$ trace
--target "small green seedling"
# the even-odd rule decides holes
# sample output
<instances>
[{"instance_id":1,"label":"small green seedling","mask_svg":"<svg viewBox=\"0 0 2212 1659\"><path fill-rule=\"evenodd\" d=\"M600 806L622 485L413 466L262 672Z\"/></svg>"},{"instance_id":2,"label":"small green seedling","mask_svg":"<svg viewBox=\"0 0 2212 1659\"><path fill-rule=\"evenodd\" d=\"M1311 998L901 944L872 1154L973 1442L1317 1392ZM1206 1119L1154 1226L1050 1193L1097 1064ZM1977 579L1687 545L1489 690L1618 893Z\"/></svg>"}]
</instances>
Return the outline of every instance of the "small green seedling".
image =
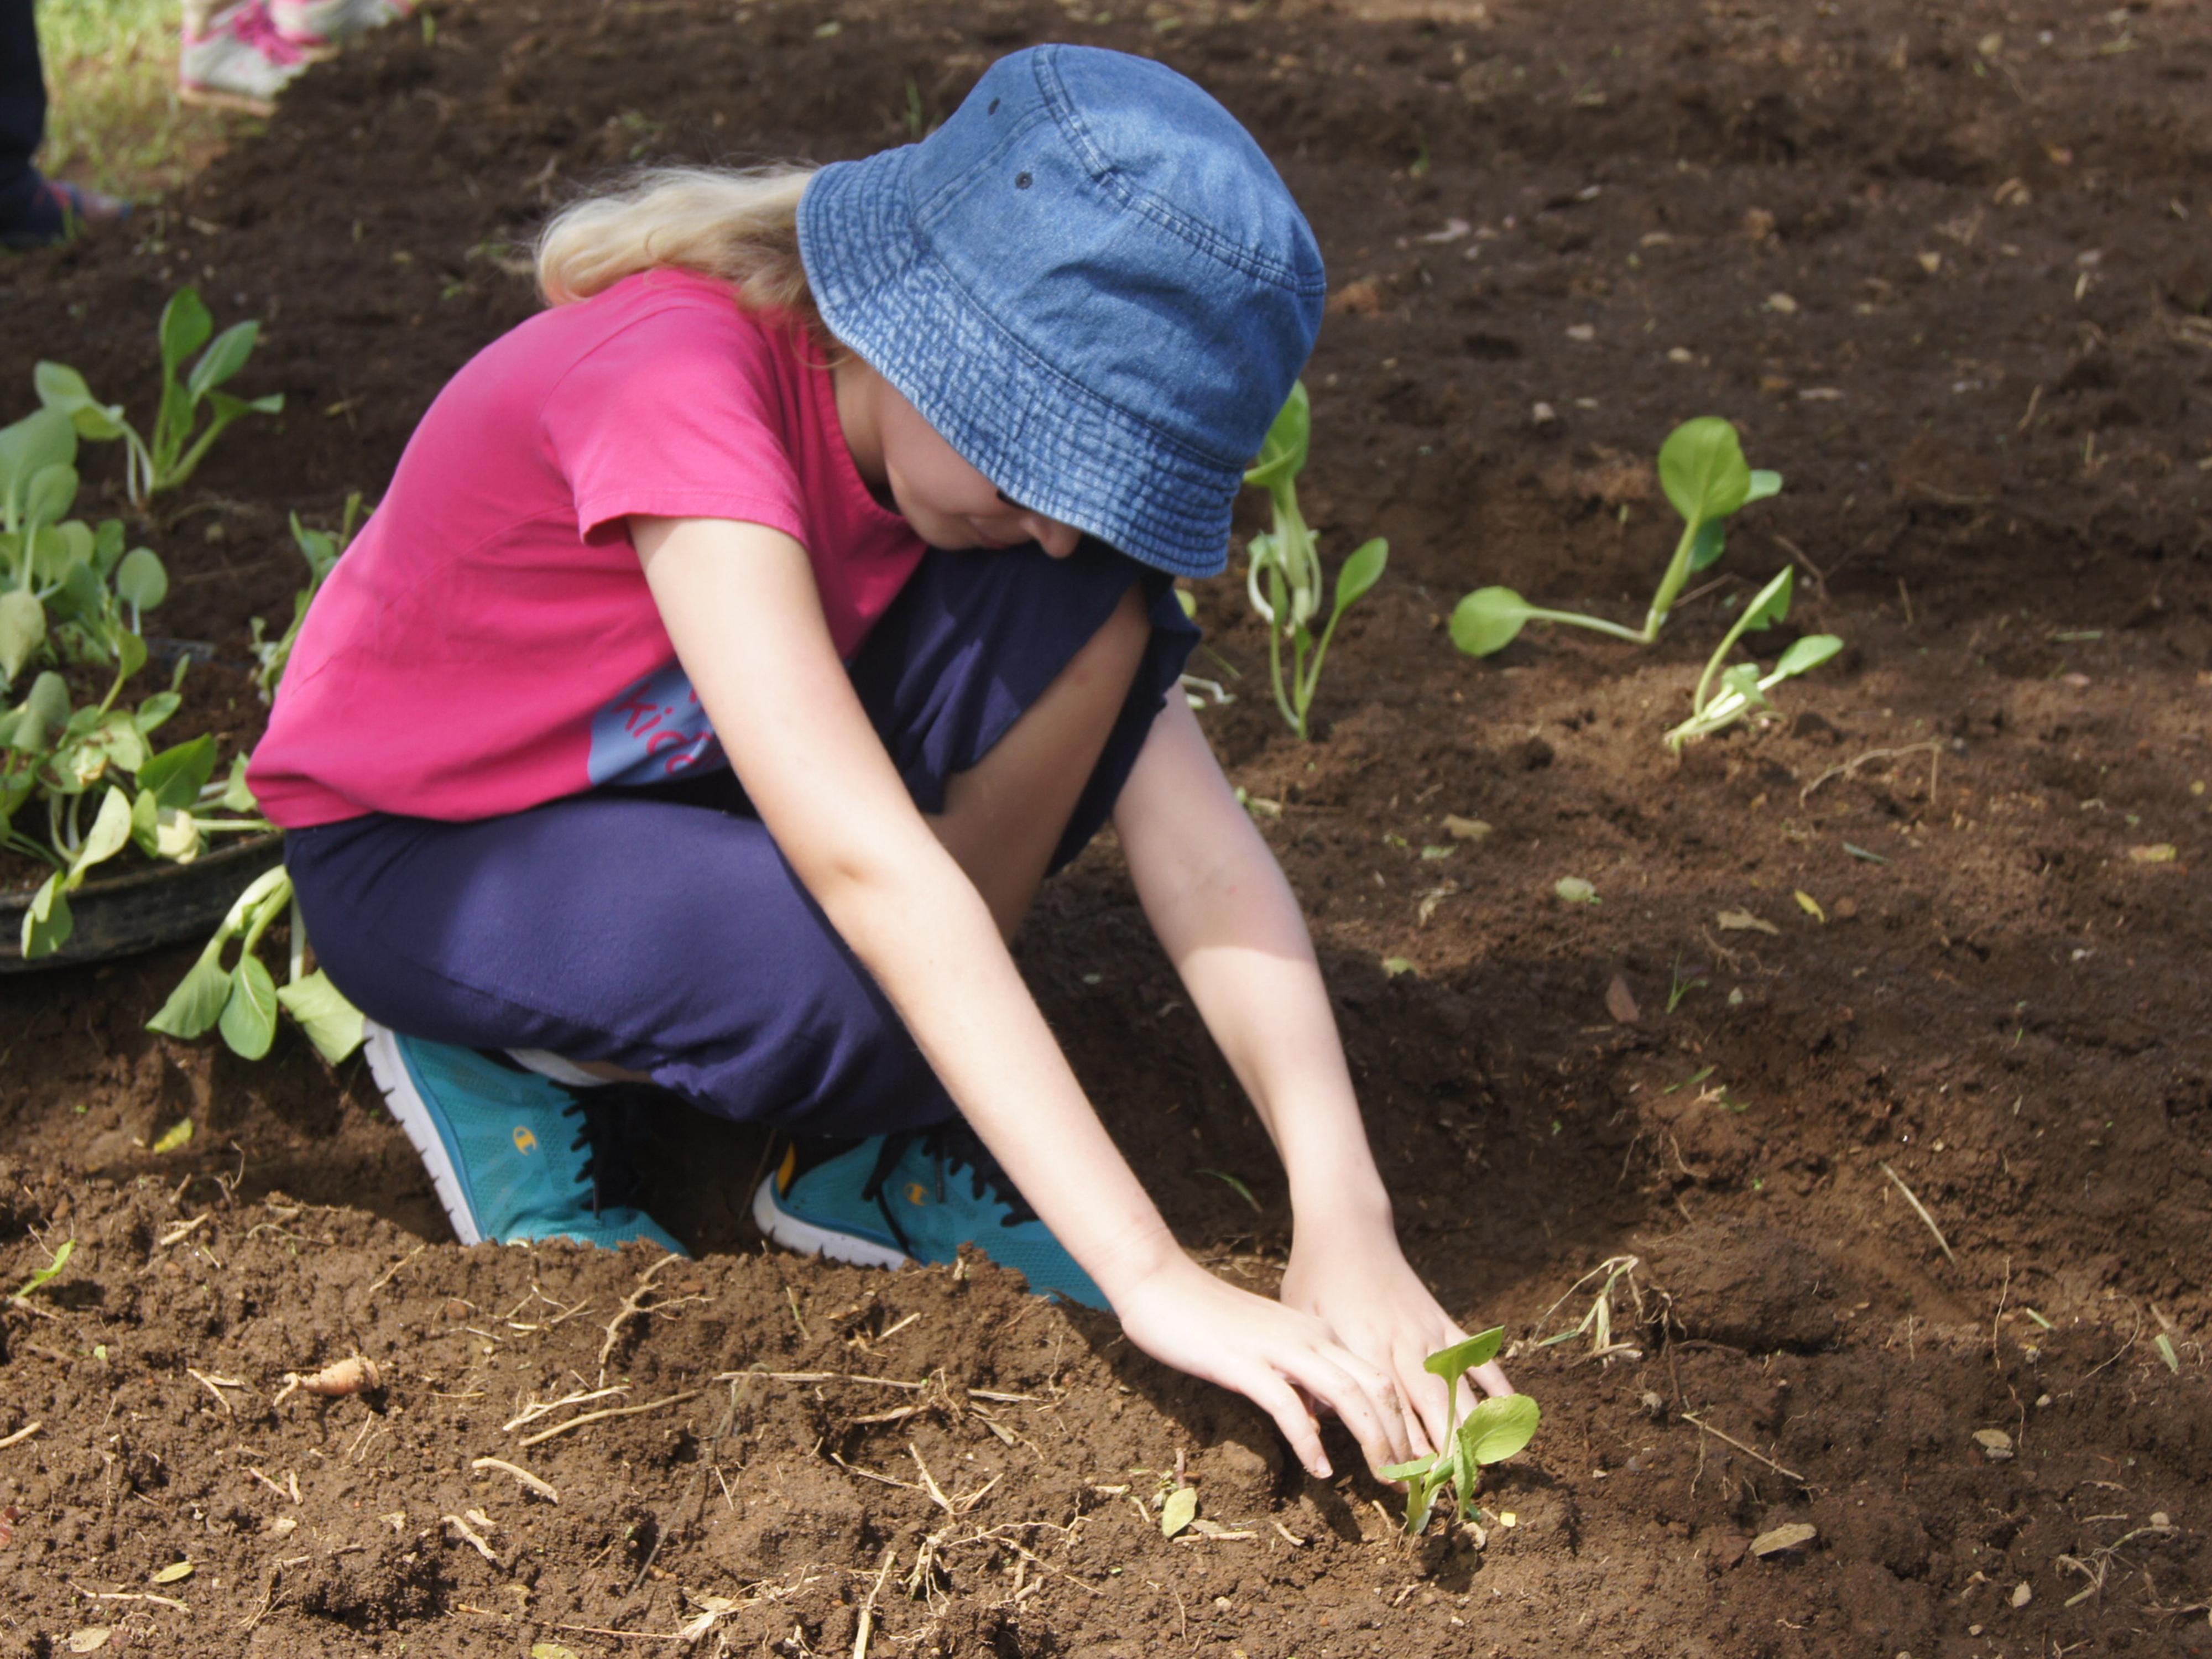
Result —
<instances>
[{"instance_id":1,"label":"small green seedling","mask_svg":"<svg viewBox=\"0 0 2212 1659\"><path fill-rule=\"evenodd\" d=\"M1442 1451L1381 1470L1385 1478L1409 1483L1404 1529L1411 1536L1425 1529L1438 1495L1449 1486L1459 1512L1467 1514L1478 1486L1480 1467L1505 1460L1526 1447L1541 1421L1539 1406L1530 1396L1520 1394L1483 1398L1463 1421L1458 1419L1458 1389L1464 1373L1494 1359L1503 1345L1503 1328L1493 1328L1428 1356L1424 1368L1443 1379L1449 1392L1445 1443Z\"/></svg>"},{"instance_id":2,"label":"small green seedling","mask_svg":"<svg viewBox=\"0 0 2212 1659\"><path fill-rule=\"evenodd\" d=\"M1833 635L1812 635L1800 639L1784 652L1771 672L1763 675L1754 662L1723 668L1723 660L1746 632L1763 630L1788 616L1793 592L1794 572L1787 568L1772 579L1744 610L1710 658L1694 690L1692 717L1665 734L1668 747L1677 753L1686 741L1723 729L1756 709L1771 707L1765 693L1774 686L1825 662L1842 650L1844 641Z\"/></svg>"},{"instance_id":3,"label":"small green seedling","mask_svg":"<svg viewBox=\"0 0 2212 1659\"><path fill-rule=\"evenodd\" d=\"M1783 488L1780 474L1748 467L1734 426L1723 418L1705 416L1682 423L1664 441L1658 459L1658 478L1669 501L1684 520L1684 529L1639 629L1583 614L1534 607L1512 589L1497 586L1478 589L1461 600L1450 620L1450 633L1457 647L1474 656L1487 656L1504 648L1530 621L1580 626L1642 645L1656 641L1690 575L1715 563L1724 553L1724 521L1744 506L1775 495Z\"/></svg>"},{"instance_id":4,"label":"small green seedling","mask_svg":"<svg viewBox=\"0 0 2212 1659\"><path fill-rule=\"evenodd\" d=\"M1339 569L1330 616L1316 641L1310 627L1319 609L1324 580L1316 539L1299 511L1294 480L1309 457L1311 414L1308 392L1298 382L1267 434L1260 458L1244 475L1246 484L1268 490L1273 511L1273 529L1252 538L1249 547L1248 592L1252 606L1267 626L1272 684L1279 711L1301 741L1309 737L1308 714L1334 629L1348 609L1371 589L1383 573L1388 558L1388 541L1377 537L1359 546ZM1290 644L1293 660L1286 678L1282 658L1285 641Z\"/></svg>"},{"instance_id":5,"label":"small green seedling","mask_svg":"<svg viewBox=\"0 0 2212 1659\"><path fill-rule=\"evenodd\" d=\"M75 1250L74 1238L65 1241L52 1253L51 1260L46 1267L34 1271L27 1280L14 1292L9 1300L17 1302L22 1301L58 1277L66 1267Z\"/></svg>"},{"instance_id":6,"label":"small green seedling","mask_svg":"<svg viewBox=\"0 0 2212 1659\"><path fill-rule=\"evenodd\" d=\"M143 509L153 495L185 483L222 431L251 411L275 415L284 408L281 392L246 401L218 389L243 368L258 343L258 321L240 322L215 337L212 316L192 288L179 289L165 307L158 328L162 388L149 439L125 420L122 404L103 404L93 395L81 373L63 364L40 361L34 368L34 384L43 405L69 416L80 437L94 441L123 441L126 448L126 491L132 506ZM200 426L202 404L208 409L207 424ZM198 354L187 370L185 361Z\"/></svg>"}]
</instances>

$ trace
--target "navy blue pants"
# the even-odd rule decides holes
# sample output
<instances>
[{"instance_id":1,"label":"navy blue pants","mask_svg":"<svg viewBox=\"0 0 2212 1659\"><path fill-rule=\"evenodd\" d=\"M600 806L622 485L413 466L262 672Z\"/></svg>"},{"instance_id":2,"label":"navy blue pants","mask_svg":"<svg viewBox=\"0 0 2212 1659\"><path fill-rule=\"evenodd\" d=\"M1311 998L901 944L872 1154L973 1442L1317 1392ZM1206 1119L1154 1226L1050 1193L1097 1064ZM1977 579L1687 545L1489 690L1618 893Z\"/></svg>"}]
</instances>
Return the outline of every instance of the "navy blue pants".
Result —
<instances>
[{"instance_id":1,"label":"navy blue pants","mask_svg":"<svg viewBox=\"0 0 2212 1659\"><path fill-rule=\"evenodd\" d=\"M374 1020L415 1036L478 1048L535 1049L639 1071L715 1114L816 1133L860 1136L940 1121L955 1110L896 1012L802 887L726 769L649 789L599 789L503 817L462 823L376 814L289 834L285 854L319 960L336 984ZM1165 577L1089 541L1063 562L1033 550L930 554L849 665L855 689L921 810L941 811L947 779L974 766L1104 625L1127 590L1142 586L1154 627L1126 706L1054 853L1054 869L1074 857L1103 824L1196 638Z\"/></svg>"},{"instance_id":2,"label":"navy blue pants","mask_svg":"<svg viewBox=\"0 0 2212 1659\"><path fill-rule=\"evenodd\" d=\"M33 0L0 0L0 220L27 206L38 183L31 161L43 137L46 107Z\"/></svg>"}]
</instances>

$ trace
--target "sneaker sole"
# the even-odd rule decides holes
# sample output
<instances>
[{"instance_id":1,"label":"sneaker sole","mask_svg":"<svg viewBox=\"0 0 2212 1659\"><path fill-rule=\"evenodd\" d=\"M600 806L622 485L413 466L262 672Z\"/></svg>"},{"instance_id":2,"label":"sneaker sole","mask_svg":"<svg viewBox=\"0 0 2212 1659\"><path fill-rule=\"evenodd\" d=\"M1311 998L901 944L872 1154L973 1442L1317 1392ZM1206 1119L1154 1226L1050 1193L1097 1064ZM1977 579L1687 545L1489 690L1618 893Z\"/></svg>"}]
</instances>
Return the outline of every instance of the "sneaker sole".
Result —
<instances>
[{"instance_id":1,"label":"sneaker sole","mask_svg":"<svg viewBox=\"0 0 2212 1659\"><path fill-rule=\"evenodd\" d=\"M432 1112L417 1089L393 1032L369 1021L363 1049L373 1077L382 1092L386 1103L424 1162L459 1243L474 1246L484 1239L465 1199L465 1189Z\"/></svg>"},{"instance_id":2,"label":"sneaker sole","mask_svg":"<svg viewBox=\"0 0 2212 1659\"><path fill-rule=\"evenodd\" d=\"M770 1176L760 1182L752 1207L752 1218L763 1233L775 1243L797 1253L817 1255L852 1265L894 1268L914 1265L911 1258L895 1248L805 1222L781 1207L775 1191L775 1176Z\"/></svg>"}]
</instances>

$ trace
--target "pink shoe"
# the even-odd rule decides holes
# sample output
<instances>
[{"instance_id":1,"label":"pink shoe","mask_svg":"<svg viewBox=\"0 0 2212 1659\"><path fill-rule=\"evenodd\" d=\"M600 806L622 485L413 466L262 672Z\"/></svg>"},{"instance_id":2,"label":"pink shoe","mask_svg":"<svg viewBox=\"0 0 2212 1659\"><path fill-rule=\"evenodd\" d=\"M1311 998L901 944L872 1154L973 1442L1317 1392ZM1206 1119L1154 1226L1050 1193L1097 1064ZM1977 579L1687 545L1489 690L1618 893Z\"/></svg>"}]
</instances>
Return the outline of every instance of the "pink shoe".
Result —
<instances>
[{"instance_id":1,"label":"pink shoe","mask_svg":"<svg viewBox=\"0 0 2212 1659\"><path fill-rule=\"evenodd\" d=\"M276 96L306 68L308 60L301 50L282 36L270 14L270 0L240 0L210 10L187 7L179 64L179 99L186 103L235 109L265 117L274 113Z\"/></svg>"}]
</instances>

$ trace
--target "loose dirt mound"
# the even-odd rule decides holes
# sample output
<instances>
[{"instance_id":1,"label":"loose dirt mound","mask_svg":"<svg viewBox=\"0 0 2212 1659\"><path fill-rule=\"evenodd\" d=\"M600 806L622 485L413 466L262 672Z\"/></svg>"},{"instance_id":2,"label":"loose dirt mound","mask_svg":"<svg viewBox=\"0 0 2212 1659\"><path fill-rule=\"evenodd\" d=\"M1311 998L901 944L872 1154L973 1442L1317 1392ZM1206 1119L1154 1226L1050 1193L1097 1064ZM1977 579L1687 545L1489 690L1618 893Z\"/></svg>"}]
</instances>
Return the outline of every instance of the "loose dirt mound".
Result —
<instances>
[{"instance_id":1,"label":"loose dirt mound","mask_svg":"<svg viewBox=\"0 0 2212 1659\"><path fill-rule=\"evenodd\" d=\"M1304 505L1334 553L1385 533L1393 564L1334 649L1314 745L1291 743L1266 705L1264 652L1232 578L1200 595L1239 702L1204 716L1310 909L1410 1251L1455 1311L1510 1326L1546 1430L1486 1492L1483 1529L1401 1540L1364 1478L1304 1481L1255 1412L1134 1356L1108 1320L1040 1304L988 1264L883 1277L763 1253L741 1218L760 1145L729 1127L671 1116L656 1207L700 1260L452 1246L421 1170L356 1066L331 1077L296 1042L256 1066L141 1030L191 951L2 985L0 1283L11 1289L73 1239L67 1270L0 1325L0 1653L276 1654L673 1650L819 1654L869 1652L1131 1655L1151 1644L1254 1659L1443 1653L1765 1656L2211 1653L2212 1056L2206 1048L2207 495L2212 28L2195 5L2014 16L1996 7L1377 4L1363 9L704 4L483 3L380 38L306 78L270 129L124 235L1 269L0 386L53 356L143 409L161 301L181 282L269 329L247 378L289 396L283 422L239 428L150 539L177 576L163 627L242 657L248 617L288 615L295 569L283 515L332 523L349 489L375 494L443 378L532 304L514 255L550 202L634 160L860 155L926 129L1003 50L1063 38L1156 53L1212 88L1275 154L1322 234L1339 301L1310 372L1317 441ZM1280 1268L1289 1215L1265 1140L1151 945L1110 846L1054 884L1022 960L1111 1126L1186 1241L1221 1271L1264 1288ZM1632 618L1674 539L1647 459L1677 419L1724 412L1789 489L1743 515L1718 586L1686 605L1653 651L1536 633L1484 665L1453 654L1440 619L1479 583ZM1782 692L1790 718L1668 760L1658 742L1735 604L1785 562L1799 568L1798 627L1843 635L1847 655ZM357 1352L380 1368L380 1392L323 1400L283 1378ZM1534 1344L1589 1314L1611 1262L1611 1352ZM1208 1529L1164 1539L1155 1509L1181 1458ZM119 459L90 450L87 493L119 492ZM1802 1521L1811 1541L1763 1557L1753 1540ZM1595 908L1553 896L1564 875L1595 884Z\"/></svg>"}]
</instances>

